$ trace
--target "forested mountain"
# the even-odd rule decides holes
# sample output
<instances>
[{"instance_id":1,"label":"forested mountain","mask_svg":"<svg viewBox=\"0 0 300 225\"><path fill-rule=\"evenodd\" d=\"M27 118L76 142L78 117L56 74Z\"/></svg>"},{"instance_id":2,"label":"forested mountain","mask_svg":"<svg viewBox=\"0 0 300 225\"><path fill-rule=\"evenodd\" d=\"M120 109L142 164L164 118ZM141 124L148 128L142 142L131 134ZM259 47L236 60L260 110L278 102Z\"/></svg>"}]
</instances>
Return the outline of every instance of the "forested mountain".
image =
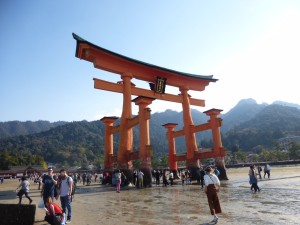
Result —
<instances>
[{"instance_id":1,"label":"forested mountain","mask_svg":"<svg viewBox=\"0 0 300 225\"><path fill-rule=\"evenodd\" d=\"M23 134L13 137L0 139L0 161L6 158L15 159L14 164L25 163L32 158L38 156L42 156L46 162L59 163L66 166L79 165L84 165L91 162L96 163L103 158L104 134L104 125L99 121L94 121L90 122L84 121L66 123L66 122L51 123L46 121L30 122L22 122L14 121L12 122L0 123L0 129L11 135ZM270 105L264 104L257 104L253 99L241 100L232 110L227 113L220 116L223 118L222 137L224 147L230 150L234 145L238 145L242 151L251 151L259 146L270 148L276 144L277 139L289 135L300 135L300 110L295 107L291 107L275 104ZM154 154L158 156L164 155L168 153L168 147L166 137L166 130L162 125L169 123L177 123L176 131L183 128L183 117L182 112L168 110L162 113L155 113L151 115L150 124L150 139ZM211 146L210 132L205 132L196 134L197 141L200 147L208 147L203 144ZM196 110L192 110L192 116L195 125L205 123L209 118L204 114ZM176 139L176 148L178 153L185 152L185 142L183 137ZM138 150L139 142L138 131L139 127L137 125L133 130L134 138L134 150ZM117 151L119 136L114 134L114 151ZM41 130L49 129L43 132L26 135L26 132L38 132L39 128ZM14 131L11 124L16 124L16 130ZM5 149L5 156L1 155ZM7 132L5 127L9 127ZM50 124L53 128L49 128Z\"/></svg>"},{"instance_id":2,"label":"forested mountain","mask_svg":"<svg viewBox=\"0 0 300 225\"><path fill-rule=\"evenodd\" d=\"M256 100L250 99L244 99L240 101L239 102L239 103L227 113L223 115L222 114L223 121L223 125L221 129L222 132L225 133L230 129L235 126L242 124L244 122L249 120L253 118L262 110L268 105L266 104L257 104Z\"/></svg>"},{"instance_id":3,"label":"forested mountain","mask_svg":"<svg viewBox=\"0 0 300 225\"><path fill-rule=\"evenodd\" d=\"M24 122L18 121L0 122L0 139L17 136L20 135L25 135L43 132L55 127L63 125L67 123L67 122L60 121L51 123L48 121L44 121L40 120L35 122L29 121Z\"/></svg>"},{"instance_id":4,"label":"forested mountain","mask_svg":"<svg viewBox=\"0 0 300 225\"><path fill-rule=\"evenodd\" d=\"M233 128L227 132L224 136L223 141L225 146L230 149L237 144L242 150L247 151L252 151L255 147L260 146L270 148L276 145L276 141L280 138L285 137L291 135L300 136L300 110L294 107L283 106L281 105L273 104L266 107L253 118Z\"/></svg>"},{"instance_id":5,"label":"forested mountain","mask_svg":"<svg viewBox=\"0 0 300 225\"><path fill-rule=\"evenodd\" d=\"M83 121L78 122L72 122L37 134L27 135L23 135L11 138L4 139L0 141L0 151L6 150L17 157L31 155L42 155L47 162L58 162L63 164L65 163L71 165L84 164L89 161L93 161L103 153L103 146L104 128L102 123L98 121L91 122Z\"/></svg>"},{"instance_id":6,"label":"forested mountain","mask_svg":"<svg viewBox=\"0 0 300 225\"><path fill-rule=\"evenodd\" d=\"M285 106L294 107L300 109L300 105L299 104L289 103L281 101L276 101L271 104L273 104Z\"/></svg>"}]
</instances>

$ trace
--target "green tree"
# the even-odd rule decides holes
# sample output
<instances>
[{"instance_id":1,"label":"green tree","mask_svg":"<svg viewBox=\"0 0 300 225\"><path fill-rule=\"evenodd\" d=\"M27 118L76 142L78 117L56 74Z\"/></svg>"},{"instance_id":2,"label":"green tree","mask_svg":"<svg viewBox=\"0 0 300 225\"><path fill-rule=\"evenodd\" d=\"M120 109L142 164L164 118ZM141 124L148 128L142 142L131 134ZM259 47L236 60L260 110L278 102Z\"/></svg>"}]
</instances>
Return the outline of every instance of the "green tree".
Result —
<instances>
[{"instance_id":1,"label":"green tree","mask_svg":"<svg viewBox=\"0 0 300 225\"><path fill-rule=\"evenodd\" d=\"M295 142L294 142L290 143L289 151L288 149L290 159L295 160L299 159L300 157L300 144Z\"/></svg>"},{"instance_id":2,"label":"green tree","mask_svg":"<svg viewBox=\"0 0 300 225\"><path fill-rule=\"evenodd\" d=\"M247 156L247 154L246 153L242 151L239 151L235 153L236 157L236 160L239 162L246 162Z\"/></svg>"},{"instance_id":3,"label":"green tree","mask_svg":"<svg viewBox=\"0 0 300 225\"><path fill-rule=\"evenodd\" d=\"M271 158L270 152L268 150L264 149L263 149L260 155L260 157L262 161L269 161Z\"/></svg>"},{"instance_id":4,"label":"green tree","mask_svg":"<svg viewBox=\"0 0 300 225\"><path fill-rule=\"evenodd\" d=\"M8 169L11 162L10 163L11 158L7 150L4 150L0 155L0 167L2 170L6 170Z\"/></svg>"}]
</instances>

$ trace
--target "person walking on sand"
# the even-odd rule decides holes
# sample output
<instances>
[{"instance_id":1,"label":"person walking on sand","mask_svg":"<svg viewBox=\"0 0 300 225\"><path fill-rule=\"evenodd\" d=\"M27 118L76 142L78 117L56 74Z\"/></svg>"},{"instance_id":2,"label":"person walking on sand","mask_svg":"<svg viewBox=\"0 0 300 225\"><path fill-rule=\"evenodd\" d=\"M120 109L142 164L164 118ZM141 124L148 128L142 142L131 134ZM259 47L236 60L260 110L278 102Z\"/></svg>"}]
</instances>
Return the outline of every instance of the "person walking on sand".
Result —
<instances>
[{"instance_id":1,"label":"person walking on sand","mask_svg":"<svg viewBox=\"0 0 300 225\"><path fill-rule=\"evenodd\" d=\"M268 176L268 179L270 179L270 172L271 168L269 164L266 164L264 167L264 180L267 173Z\"/></svg>"},{"instance_id":2,"label":"person walking on sand","mask_svg":"<svg viewBox=\"0 0 300 225\"><path fill-rule=\"evenodd\" d=\"M169 185L167 178L166 171L163 171L163 185L165 188L168 184Z\"/></svg>"},{"instance_id":3,"label":"person walking on sand","mask_svg":"<svg viewBox=\"0 0 300 225\"><path fill-rule=\"evenodd\" d=\"M262 171L262 167L260 165L257 167L258 171L259 179L262 179L261 173Z\"/></svg>"},{"instance_id":4,"label":"person walking on sand","mask_svg":"<svg viewBox=\"0 0 300 225\"><path fill-rule=\"evenodd\" d=\"M60 172L60 178L61 176L60 183L60 195L61 207L63 211L63 213L67 214L67 219L66 223L71 223L72 211L72 195L73 181L72 177L68 176L66 171L65 169L61 169ZM67 211L69 212L66 212Z\"/></svg>"},{"instance_id":5,"label":"person walking on sand","mask_svg":"<svg viewBox=\"0 0 300 225\"><path fill-rule=\"evenodd\" d=\"M47 200L49 196L50 197L52 198L52 202L54 197L55 185L57 184L57 180L56 182L53 172L53 168L49 167L48 170L48 174L43 176L42 183L41 196L43 197L44 203L45 205Z\"/></svg>"},{"instance_id":6,"label":"person walking on sand","mask_svg":"<svg viewBox=\"0 0 300 225\"><path fill-rule=\"evenodd\" d=\"M203 189L204 185L204 180L205 172L202 166L200 169L200 179L201 189Z\"/></svg>"},{"instance_id":7,"label":"person walking on sand","mask_svg":"<svg viewBox=\"0 0 300 225\"><path fill-rule=\"evenodd\" d=\"M156 183L156 186L159 186L160 184L160 175L161 177L159 170L156 170L154 174Z\"/></svg>"},{"instance_id":8,"label":"person walking on sand","mask_svg":"<svg viewBox=\"0 0 300 225\"><path fill-rule=\"evenodd\" d=\"M115 173L116 187L116 192L119 193L120 193L121 179L121 175L122 175L120 171L121 170L117 170Z\"/></svg>"},{"instance_id":9,"label":"person walking on sand","mask_svg":"<svg viewBox=\"0 0 300 225\"><path fill-rule=\"evenodd\" d=\"M21 204L22 200L22 196L25 195L25 197L29 200L29 204L33 203L32 202L32 199L30 198L28 194L29 194L29 190L30 184L26 177L24 176L20 179L22 180L21 184L17 187L16 192L18 192L17 194L19 198L19 204ZM20 187L20 191L19 189Z\"/></svg>"},{"instance_id":10,"label":"person walking on sand","mask_svg":"<svg viewBox=\"0 0 300 225\"><path fill-rule=\"evenodd\" d=\"M138 176L138 184L139 188L143 188L143 181L144 173L140 170L139 169Z\"/></svg>"},{"instance_id":11,"label":"person walking on sand","mask_svg":"<svg viewBox=\"0 0 300 225\"><path fill-rule=\"evenodd\" d=\"M173 171L170 171L169 176L169 178L171 186L173 186L174 178L174 176Z\"/></svg>"},{"instance_id":12,"label":"person walking on sand","mask_svg":"<svg viewBox=\"0 0 300 225\"><path fill-rule=\"evenodd\" d=\"M209 206L211 214L213 217L212 223L217 224L219 219L217 215L217 214L222 212L218 196L218 192L220 191L220 182L217 176L213 173L213 169L210 167L205 168L206 174L204 177L205 187L205 192L207 196Z\"/></svg>"},{"instance_id":13,"label":"person walking on sand","mask_svg":"<svg viewBox=\"0 0 300 225\"><path fill-rule=\"evenodd\" d=\"M185 179L185 173L183 172L182 171L181 176L182 185L184 185Z\"/></svg>"},{"instance_id":14,"label":"person walking on sand","mask_svg":"<svg viewBox=\"0 0 300 225\"><path fill-rule=\"evenodd\" d=\"M251 190L255 189L254 190L256 194L257 191L260 191L260 189L257 184L258 182L257 176L255 168L255 166L253 165L250 166L249 175L249 182L251 186Z\"/></svg>"}]
</instances>

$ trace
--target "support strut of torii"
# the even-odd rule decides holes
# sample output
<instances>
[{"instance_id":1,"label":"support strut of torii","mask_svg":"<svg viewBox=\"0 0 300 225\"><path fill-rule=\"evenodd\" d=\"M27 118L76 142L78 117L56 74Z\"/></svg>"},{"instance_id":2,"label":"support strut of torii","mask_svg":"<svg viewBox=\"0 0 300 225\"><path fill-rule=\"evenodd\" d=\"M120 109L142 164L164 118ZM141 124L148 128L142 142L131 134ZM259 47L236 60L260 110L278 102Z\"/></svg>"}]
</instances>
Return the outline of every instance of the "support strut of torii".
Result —
<instances>
[{"instance_id":1,"label":"support strut of torii","mask_svg":"<svg viewBox=\"0 0 300 225\"><path fill-rule=\"evenodd\" d=\"M217 81L210 76L206 76L184 73L156 66L126 57L95 45L83 39L75 34L72 35L77 42L76 51L76 57L93 63L93 67L120 75L122 81L114 83L94 78L94 87L97 89L121 93L123 94L123 109L119 126L113 126L118 117L105 117L100 120L105 124L105 130L104 169L108 171L113 171L113 163L117 162L118 166L130 180L132 173L132 160L140 159L140 168L145 174L144 180L145 184L151 186L151 162L152 148L150 144L149 126L150 110L147 106L151 104L154 99L181 103L183 108L183 115L184 127L182 131L174 131L175 125L170 123L164 125L168 130L167 134L169 143L169 153L170 168L176 170L177 166L175 162L181 160L185 160L189 169L194 170L199 168L199 159L209 157L216 158L217 165L221 172L221 176L227 179L224 160L225 151L222 146L220 131L220 118L218 118L221 110L213 109L205 112L210 116L210 120L207 124L195 126L191 116L190 105L205 107L205 100L191 98L187 91L191 90L198 91L203 91L209 83ZM214 144L212 151L208 153L202 153L198 151L195 135L194 133L211 128ZM177 136L185 136L186 148L186 156L176 156L175 144L172 144ZM132 128L138 124L140 127L140 145L138 152L133 152L133 141ZM135 87L135 85L131 82L132 78L149 82L151 90ZM113 134L120 133L120 137L117 156L113 156ZM180 95L169 94L165 93L165 85L179 87ZM139 111L138 116L132 118L132 102L139 106ZM132 95L139 97L132 100Z\"/></svg>"}]
</instances>

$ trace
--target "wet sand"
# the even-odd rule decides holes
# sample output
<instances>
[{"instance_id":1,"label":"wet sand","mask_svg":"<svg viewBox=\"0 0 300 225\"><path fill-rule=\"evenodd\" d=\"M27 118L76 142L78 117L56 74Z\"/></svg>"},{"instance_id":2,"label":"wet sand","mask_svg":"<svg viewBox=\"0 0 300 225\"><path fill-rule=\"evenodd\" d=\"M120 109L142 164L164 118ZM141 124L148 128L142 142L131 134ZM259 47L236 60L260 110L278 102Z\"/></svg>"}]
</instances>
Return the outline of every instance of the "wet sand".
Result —
<instances>
[{"instance_id":1,"label":"wet sand","mask_svg":"<svg viewBox=\"0 0 300 225\"><path fill-rule=\"evenodd\" d=\"M180 180L178 184L171 187L156 187L141 189L137 189L133 187L129 187L121 189L121 193L116 193L113 187L100 185L99 183L94 183L90 186L82 186L80 183L73 202L73 209L72 224L77 225L94 225L98 224L115 225L119 224L166 225L172 224L187 225L208 225L212 218L207 203L206 195L199 185L182 185ZM277 224L300 224L300 165L295 166L277 167L272 167L270 180L264 179L257 184L263 191L255 194L250 191L250 186L248 182L248 168L228 169L229 181L223 181L219 196L221 203L223 213L219 215L219 224ZM18 201L14 191L19 184L18 180L5 180L4 184L0 185L0 203L17 203ZM33 203L37 204L40 197L40 193L37 189L38 185L32 183L31 188L30 195L33 199ZM48 224L43 220L45 211L37 208L35 220L37 225L41 225ZM29 199L23 198L23 204L27 204ZM60 201L56 201L59 205Z\"/></svg>"}]
</instances>

